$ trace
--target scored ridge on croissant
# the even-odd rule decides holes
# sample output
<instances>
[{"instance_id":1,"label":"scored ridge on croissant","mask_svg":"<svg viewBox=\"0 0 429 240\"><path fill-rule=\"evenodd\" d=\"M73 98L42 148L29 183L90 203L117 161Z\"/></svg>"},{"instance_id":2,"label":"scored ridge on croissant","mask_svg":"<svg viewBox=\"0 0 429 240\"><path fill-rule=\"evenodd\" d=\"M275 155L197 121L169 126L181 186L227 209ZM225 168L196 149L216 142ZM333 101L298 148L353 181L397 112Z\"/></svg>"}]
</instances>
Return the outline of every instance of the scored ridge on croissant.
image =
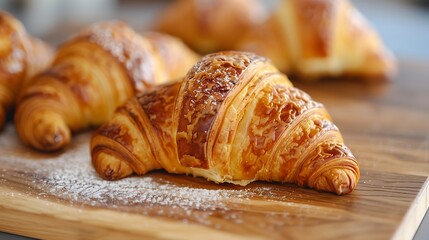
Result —
<instances>
[{"instance_id":1,"label":"scored ridge on croissant","mask_svg":"<svg viewBox=\"0 0 429 240\"><path fill-rule=\"evenodd\" d=\"M293 87L285 75L281 73L266 59L249 53L235 52L222 52L208 55L192 67L182 82L168 84L146 93L140 94L115 111L114 117L96 131L91 141L91 151L92 163L101 177L111 180L123 178L135 173L141 175L155 169L165 169L168 173L188 174L204 177L217 183L226 182L243 185L257 180L293 183L323 191L345 194L353 191L359 179L358 163L348 148L344 145L342 137L323 105L311 99L309 95L298 89Z\"/></svg>"},{"instance_id":2,"label":"scored ridge on croissant","mask_svg":"<svg viewBox=\"0 0 429 240\"><path fill-rule=\"evenodd\" d=\"M156 85L164 83L184 76L188 68L192 66L199 57L177 39L169 36L153 33L146 33L144 37L135 32L123 22L117 21L111 21L94 24L61 46L58 50L53 64L50 69L35 77L33 84L24 90L20 96L15 117L15 124L20 137L23 142L37 149L45 151L59 150L69 143L72 133L93 126L97 126L108 120L113 114L115 109L137 93L151 88Z\"/></svg>"},{"instance_id":3,"label":"scored ridge on croissant","mask_svg":"<svg viewBox=\"0 0 429 240\"><path fill-rule=\"evenodd\" d=\"M29 83L31 77L46 68L51 62L53 54L53 50L46 44L40 40L29 36L24 27L18 20L8 13L0 11L0 130L3 129L8 112L13 108L17 96L22 88Z\"/></svg>"}]
</instances>

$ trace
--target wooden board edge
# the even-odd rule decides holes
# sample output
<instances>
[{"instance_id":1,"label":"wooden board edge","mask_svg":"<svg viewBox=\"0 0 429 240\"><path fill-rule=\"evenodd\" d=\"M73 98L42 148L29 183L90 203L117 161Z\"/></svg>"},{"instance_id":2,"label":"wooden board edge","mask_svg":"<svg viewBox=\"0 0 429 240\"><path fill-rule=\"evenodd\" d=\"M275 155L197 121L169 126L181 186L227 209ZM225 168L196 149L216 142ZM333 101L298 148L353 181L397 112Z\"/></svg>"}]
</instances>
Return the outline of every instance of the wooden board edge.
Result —
<instances>
[{"instance_id":1,"label":"wooden board edge","mask_svg":"<svg viewBox=\"0 0 429 240\"><path fill-rule=\"evenodd\" d=\"M131 239L203 239L209 236L214 239L255 239L258 237L236 235L232 233L225 232L201 225L192 223L181 224L172 220L158 219L131 213L113 212L113 210L84 207L77 209L73 207L20 193L4 186L0 186L0 231L31 237L46 239L46 238L65 239L118 239L122 238Z\"/></svg>"},{"instance_id":2,"label":"wooden board edge","mask_svg":"<svg viewBox=\"0 0 429 240\"><path fill-rule=\"evenodd\" d=\"M414 236L424 217L429 206L429 177L428 177L422 187L420 191L417 195L401 222L399 226L392 237L392 240L412 239Z\"/></svg>"}]
</instances>

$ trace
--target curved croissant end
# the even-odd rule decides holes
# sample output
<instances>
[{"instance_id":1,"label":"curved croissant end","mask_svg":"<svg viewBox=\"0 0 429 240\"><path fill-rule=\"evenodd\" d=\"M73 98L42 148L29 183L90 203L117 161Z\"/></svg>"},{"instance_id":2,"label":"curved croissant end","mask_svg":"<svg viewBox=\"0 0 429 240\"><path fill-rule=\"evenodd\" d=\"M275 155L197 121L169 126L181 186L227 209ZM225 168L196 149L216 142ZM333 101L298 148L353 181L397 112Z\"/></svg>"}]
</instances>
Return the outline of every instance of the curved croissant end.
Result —
<instances>
[{"instance_id":1,"label":"curved croissant end","mask_svg":"<svg viewBox=\"0 0 429 240\"><path fill-rule=\"evenodd\" d=\"M4 127L5 119L8 113L15 103L15 99L20 89L24 87L32 76L44 69L49 65L52 59L52 49L42 42L29 36L20 22L8 13L0 11L0 130Z\"/></svg>"},{"instance_id":2,"label":"curved croissant end","mask_svg":"<svg viewBox=\"0 0 429 240\"><path fill-rule=\"evenodd\" d=\"M149 89L156 85L184 76L187 68L191 66L196 61L198 56L185 47L179 40L163 35L143 37L139 35L122 22L114 21L95 24L61 46L58 50L53 64L50 69L35 77L32 84L21 93L15 117L15 124L22 141L42 151L54 151L62 148L70 142L71 133L102 124L112 116L116 107L122 104L136 93Z\"/></svg>"},{"instance_id":3,"label":"curved croissant end","mask_svg":"<svg viewBox=\"0 0 429 240\"><path fill-rule=\"evenodd\" d=\"M304 165L302 165L307 167L302 169L298 176L298 184L305 186L302 181L306 180L301 177L305 176L305 169L313 171L308 176L307 181L308 187L331 192L335 192L339 195L345 194L353 191L357 184L360 175L355 158L347 147L338 142L333 144L322 144L317 150L316 158L311 159L311 164L324 164L317 168Z\"/></svg>"},{"instance_id":4,"label":"curved croissant end","mask_svg":"<svg viewBox=\"0 0 429 240\"><path fill-rule=\"evenodd\" d=\"M21 138L26 140L26 144L33 146L37 149L42 149L46 151L52 151L56 150L69 143L71 135L70 131L61 115L51 111L43 112L38 113L34 113L32 117L25 121L25 123L15 122L18 123L25 128L18 132ZM25 120L28 113L20 112L20 115L16 115Z\"/></svg>"},{"instance_id":5,"label":"curved croissant end","mask_svg":"<svg viewBox=\"0 0 429 240\"><path fill-rule=\"evenodd\" d=\"M96 131L91 142L91 154L94 167L103 178L110 179L122 178L134 173L141 175L151 170L161 168L171 173L190 174L203 177L215 182L228 182L243 185L256 180L273 181L292 183L322 191L334 192L340 195L354 191L359 178L359 170L357 161L345 145L337 128L332 122L325 108L299 89L294 88L287 78L265 59L249 53L231 52L223 52L206 56L189 71L183 82L161 86L156 90L139 95L117 110L112 119Z\"/></svg>"},{"instance_id":6,"label":"curved croissant end","mask_svg":"<svg viewBox=\"0 0 429 240\"><path fill-rule=\"evenodd\" d=\"M15 113L15 125L18 133L23 142L38 149L42 149L46 151L53 151L58 149L70 142L70 130L65 120L68 115L72 112L76 106L73 102L67 103L68 96L63 93L64 87L58 84L42 84L52 79L46 77L35 81L20 98L20 102Z\"/></svg>"}]
</instances>

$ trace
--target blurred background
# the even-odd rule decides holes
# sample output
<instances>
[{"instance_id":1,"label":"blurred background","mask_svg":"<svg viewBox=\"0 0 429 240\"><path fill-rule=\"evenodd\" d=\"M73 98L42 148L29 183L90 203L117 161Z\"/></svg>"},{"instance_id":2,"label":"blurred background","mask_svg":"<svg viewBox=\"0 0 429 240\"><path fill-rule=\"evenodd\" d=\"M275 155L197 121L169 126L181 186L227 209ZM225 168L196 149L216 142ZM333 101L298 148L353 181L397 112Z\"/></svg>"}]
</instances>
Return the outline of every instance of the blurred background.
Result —
<instances>
[{"instance_id":1,"label":"blurred background","mask_svg":"<svg viewBox=\"0 0 429 240\"><path fill-rule=\"evenodd\" d=\"M126 21L137 30L149 30L160 11L171 1L165 0L148 0L144 1L130 0L64 0L60 1L54 0L1 0L0 9L8 11L18 17L24 24L30 33L54 44L58 44L87 24L105 19L120 19ZM393 50L398 58L425 59L429 59L429 0L351 0L355 5L377 29L388 47ZM263 0L270 7L275 6L277 0Z\"/></svg>"}]
</instances>

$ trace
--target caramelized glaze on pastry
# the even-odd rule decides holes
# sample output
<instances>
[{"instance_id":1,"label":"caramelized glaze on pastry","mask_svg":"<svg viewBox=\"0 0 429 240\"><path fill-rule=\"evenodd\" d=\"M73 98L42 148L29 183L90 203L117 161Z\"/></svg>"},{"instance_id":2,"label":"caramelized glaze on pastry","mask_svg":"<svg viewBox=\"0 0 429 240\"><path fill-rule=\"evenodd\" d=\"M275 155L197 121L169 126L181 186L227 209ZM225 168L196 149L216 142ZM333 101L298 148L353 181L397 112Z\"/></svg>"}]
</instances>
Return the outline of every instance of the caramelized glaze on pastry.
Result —
<instances>
[{"instance_id":1,"label":"caramelized glaze on pastry","mask_svg":"<svg viewBox=\"0 0 429 240\"><path fill-rule=\"evenodd\" d=\"M289 80L264 58L249 53L233 52L223 52L215 54L207 55L192 68L182 82L167 84L147 93L140 94L118 109L112 119L99 128L93 136L91 143L91 153L93 165L102 178L113 180L123 178L135 173L141 175L155 169L164 169L170 173L195 175L219 183L227 182L244 185L257 180L293 183L323 191L345 194L354 190L359 179L359 169L356 159L345 145L338 129L332 122L330 117L323 105L315 101L306 93L292 86Z\"/></svg>"}]
</instances>

